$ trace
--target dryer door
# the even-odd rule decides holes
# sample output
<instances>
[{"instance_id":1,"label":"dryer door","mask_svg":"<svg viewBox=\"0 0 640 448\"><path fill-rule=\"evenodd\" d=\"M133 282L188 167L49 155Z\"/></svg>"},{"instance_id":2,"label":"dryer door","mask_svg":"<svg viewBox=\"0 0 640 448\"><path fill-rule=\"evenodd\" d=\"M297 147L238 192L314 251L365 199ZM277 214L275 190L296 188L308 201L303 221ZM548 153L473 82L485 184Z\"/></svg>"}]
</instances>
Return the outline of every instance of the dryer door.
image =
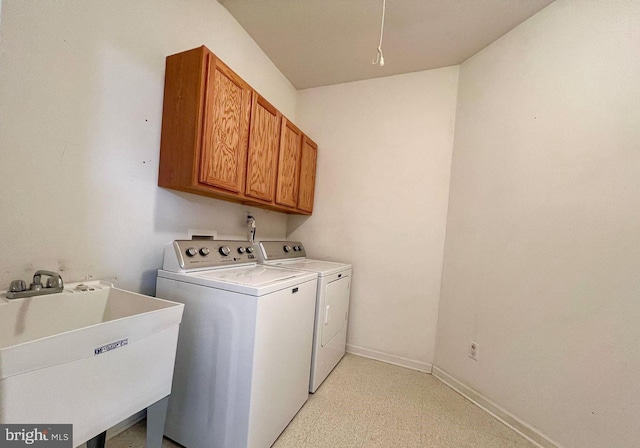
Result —
<instances>
[{"instance_id":1,"label":"dryer door","mask_svg":"<svg viewBox=\"0 0 640 448\"><path fill-rule=\"evenodd\" d=\"M346 276L329 283L325 287L325 294L322 336L322 346L324 346L346 326L350 292L350 277Z\"/></svg>"}]
</instances>

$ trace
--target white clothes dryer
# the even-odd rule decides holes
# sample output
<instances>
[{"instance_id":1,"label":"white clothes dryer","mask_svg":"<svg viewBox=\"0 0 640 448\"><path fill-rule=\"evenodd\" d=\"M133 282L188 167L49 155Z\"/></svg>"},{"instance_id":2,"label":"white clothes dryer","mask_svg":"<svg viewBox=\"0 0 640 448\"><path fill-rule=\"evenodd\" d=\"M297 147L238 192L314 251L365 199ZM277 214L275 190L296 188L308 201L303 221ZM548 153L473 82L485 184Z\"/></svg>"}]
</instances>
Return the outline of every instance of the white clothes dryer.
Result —
<instances>
[{"instance_id":1,"label":"white clothes dryer","mask_svg":"<svg viewBox=\"0 0 640 448\"><path fill-rule=\"evenodd\" d=\"M314 393L335 367L345 354L352 269L352 264L340 263L310 259L306 259L306 252L302 243L290 241L260 241L258 245L258 255L261 263L299 271L313 272L318 274L316 297L315 301L316 305L311 370L309 382L309 391Z\"/></svg>"},{"instance_id":2,"label":"white clothes dryer","mask_svg":"<svg viewBox=\"0 0 640 448\"><path fill-rule=\"evenodd\" d=\"M188 448L263 448L270 447L308 398L308 384L312 346L315 305L316 274L257 264L250 242L201 240L180 240L172 242L165 250L163 269L158 271L156 296L185 304L181 331L178 344L172 394L169 401L165 430L165 435Z\"/></svg>"}]
</instances>

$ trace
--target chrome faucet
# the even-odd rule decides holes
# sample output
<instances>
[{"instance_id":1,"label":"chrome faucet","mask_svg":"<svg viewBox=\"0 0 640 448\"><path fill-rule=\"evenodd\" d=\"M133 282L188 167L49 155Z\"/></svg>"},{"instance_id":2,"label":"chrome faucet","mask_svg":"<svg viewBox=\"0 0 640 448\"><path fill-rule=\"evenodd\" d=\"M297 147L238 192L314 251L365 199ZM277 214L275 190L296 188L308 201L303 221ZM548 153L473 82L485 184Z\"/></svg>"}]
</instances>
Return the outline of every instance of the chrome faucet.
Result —
<instances>
[{"instance_id":1,"label":"chrome faucet","mask_svg":"<svg viewBox=\"0 0 640 448\"><path fill-rule=\"evenodd\" d=\"M39 270L34 274L33 281L27 290L25 281L21 280L15 280L11 282L9 290L5 295L9 299L21 298L49 294L58 293L63 291L63 280L59 273L45 270ZM43 285L40 278L44 275L48 277L46 283Z\"/></svg>"}]
</instances>

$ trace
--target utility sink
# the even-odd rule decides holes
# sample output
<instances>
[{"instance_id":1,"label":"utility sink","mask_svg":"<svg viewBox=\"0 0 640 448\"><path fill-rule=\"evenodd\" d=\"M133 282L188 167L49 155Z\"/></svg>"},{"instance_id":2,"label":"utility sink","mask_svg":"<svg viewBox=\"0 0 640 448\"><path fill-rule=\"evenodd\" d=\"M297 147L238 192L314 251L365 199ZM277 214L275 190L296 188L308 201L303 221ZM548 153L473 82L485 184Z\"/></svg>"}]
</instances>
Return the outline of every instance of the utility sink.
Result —
<instances>
[{"instance_id":1,"label":"utility sink","mask_svg":"<svg viewBox=\"0 0 640 448\"><path fill-rule=\"evenodd\" d=\"M132 415L170 395L178 333L184 305L122 290L105 281L66 285L62 293L10 300L0 293L0 423L42 424L73 423L73 446L78 446Z\"/></svg>"}]
</instances>

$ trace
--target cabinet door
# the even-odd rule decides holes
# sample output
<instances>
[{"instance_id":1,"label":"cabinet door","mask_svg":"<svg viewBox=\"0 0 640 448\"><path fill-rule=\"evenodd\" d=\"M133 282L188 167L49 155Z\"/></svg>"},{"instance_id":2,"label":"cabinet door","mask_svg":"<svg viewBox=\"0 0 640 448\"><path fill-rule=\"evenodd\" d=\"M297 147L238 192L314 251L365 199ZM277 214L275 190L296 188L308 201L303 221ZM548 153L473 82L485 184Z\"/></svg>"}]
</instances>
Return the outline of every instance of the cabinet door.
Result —
<instances>
[{"instance_id":1,"label":"cabinet door","mask_svg":"<svg viewBox=\"0 0 640 448\"><path fill-rule=\"evenodd\" d=\"M254 93L252 108L246 182L245 195L267 201L272 202L274 198L277 164L281 114L270 104L259 95Z\"/></svg>"},{"instance_id":2,"label":"cabinet door","mask_svg":"<svg viewBox=\"0 0 640 448\"><path fill-rule=\"evenodd\" d=\"M308 212L312 212L313 210L316 168L317 150L317 145L307 137L303 135L302 146L300 176L298 202L298 209Z\"/></svg>"},{"instance_id":3,"label":"cabinet door","mask_svg":"<svg viewBox=\"0 0 640 448\"><path fill-rule=\"evenodd\" d=\"M297 206L300 166L302 143L302 132L283 116L282 121L278 165L276 199L276 203L294 208Z\"/></svg>"},{"instance_id":4,"label":"cabinet door","mask_svg":"<svg viewBox=\"0 0 640 448\"><path fill-rule=\"evenodd\" d=\"M207 73L204 102L204 117L199 179L201 183L225 189L237 193L242 192L244 185L246 158L248 141L249 119L252 92L249 86L232 71L212 54L207 55Z\"/></svg>"}]
</instances>

